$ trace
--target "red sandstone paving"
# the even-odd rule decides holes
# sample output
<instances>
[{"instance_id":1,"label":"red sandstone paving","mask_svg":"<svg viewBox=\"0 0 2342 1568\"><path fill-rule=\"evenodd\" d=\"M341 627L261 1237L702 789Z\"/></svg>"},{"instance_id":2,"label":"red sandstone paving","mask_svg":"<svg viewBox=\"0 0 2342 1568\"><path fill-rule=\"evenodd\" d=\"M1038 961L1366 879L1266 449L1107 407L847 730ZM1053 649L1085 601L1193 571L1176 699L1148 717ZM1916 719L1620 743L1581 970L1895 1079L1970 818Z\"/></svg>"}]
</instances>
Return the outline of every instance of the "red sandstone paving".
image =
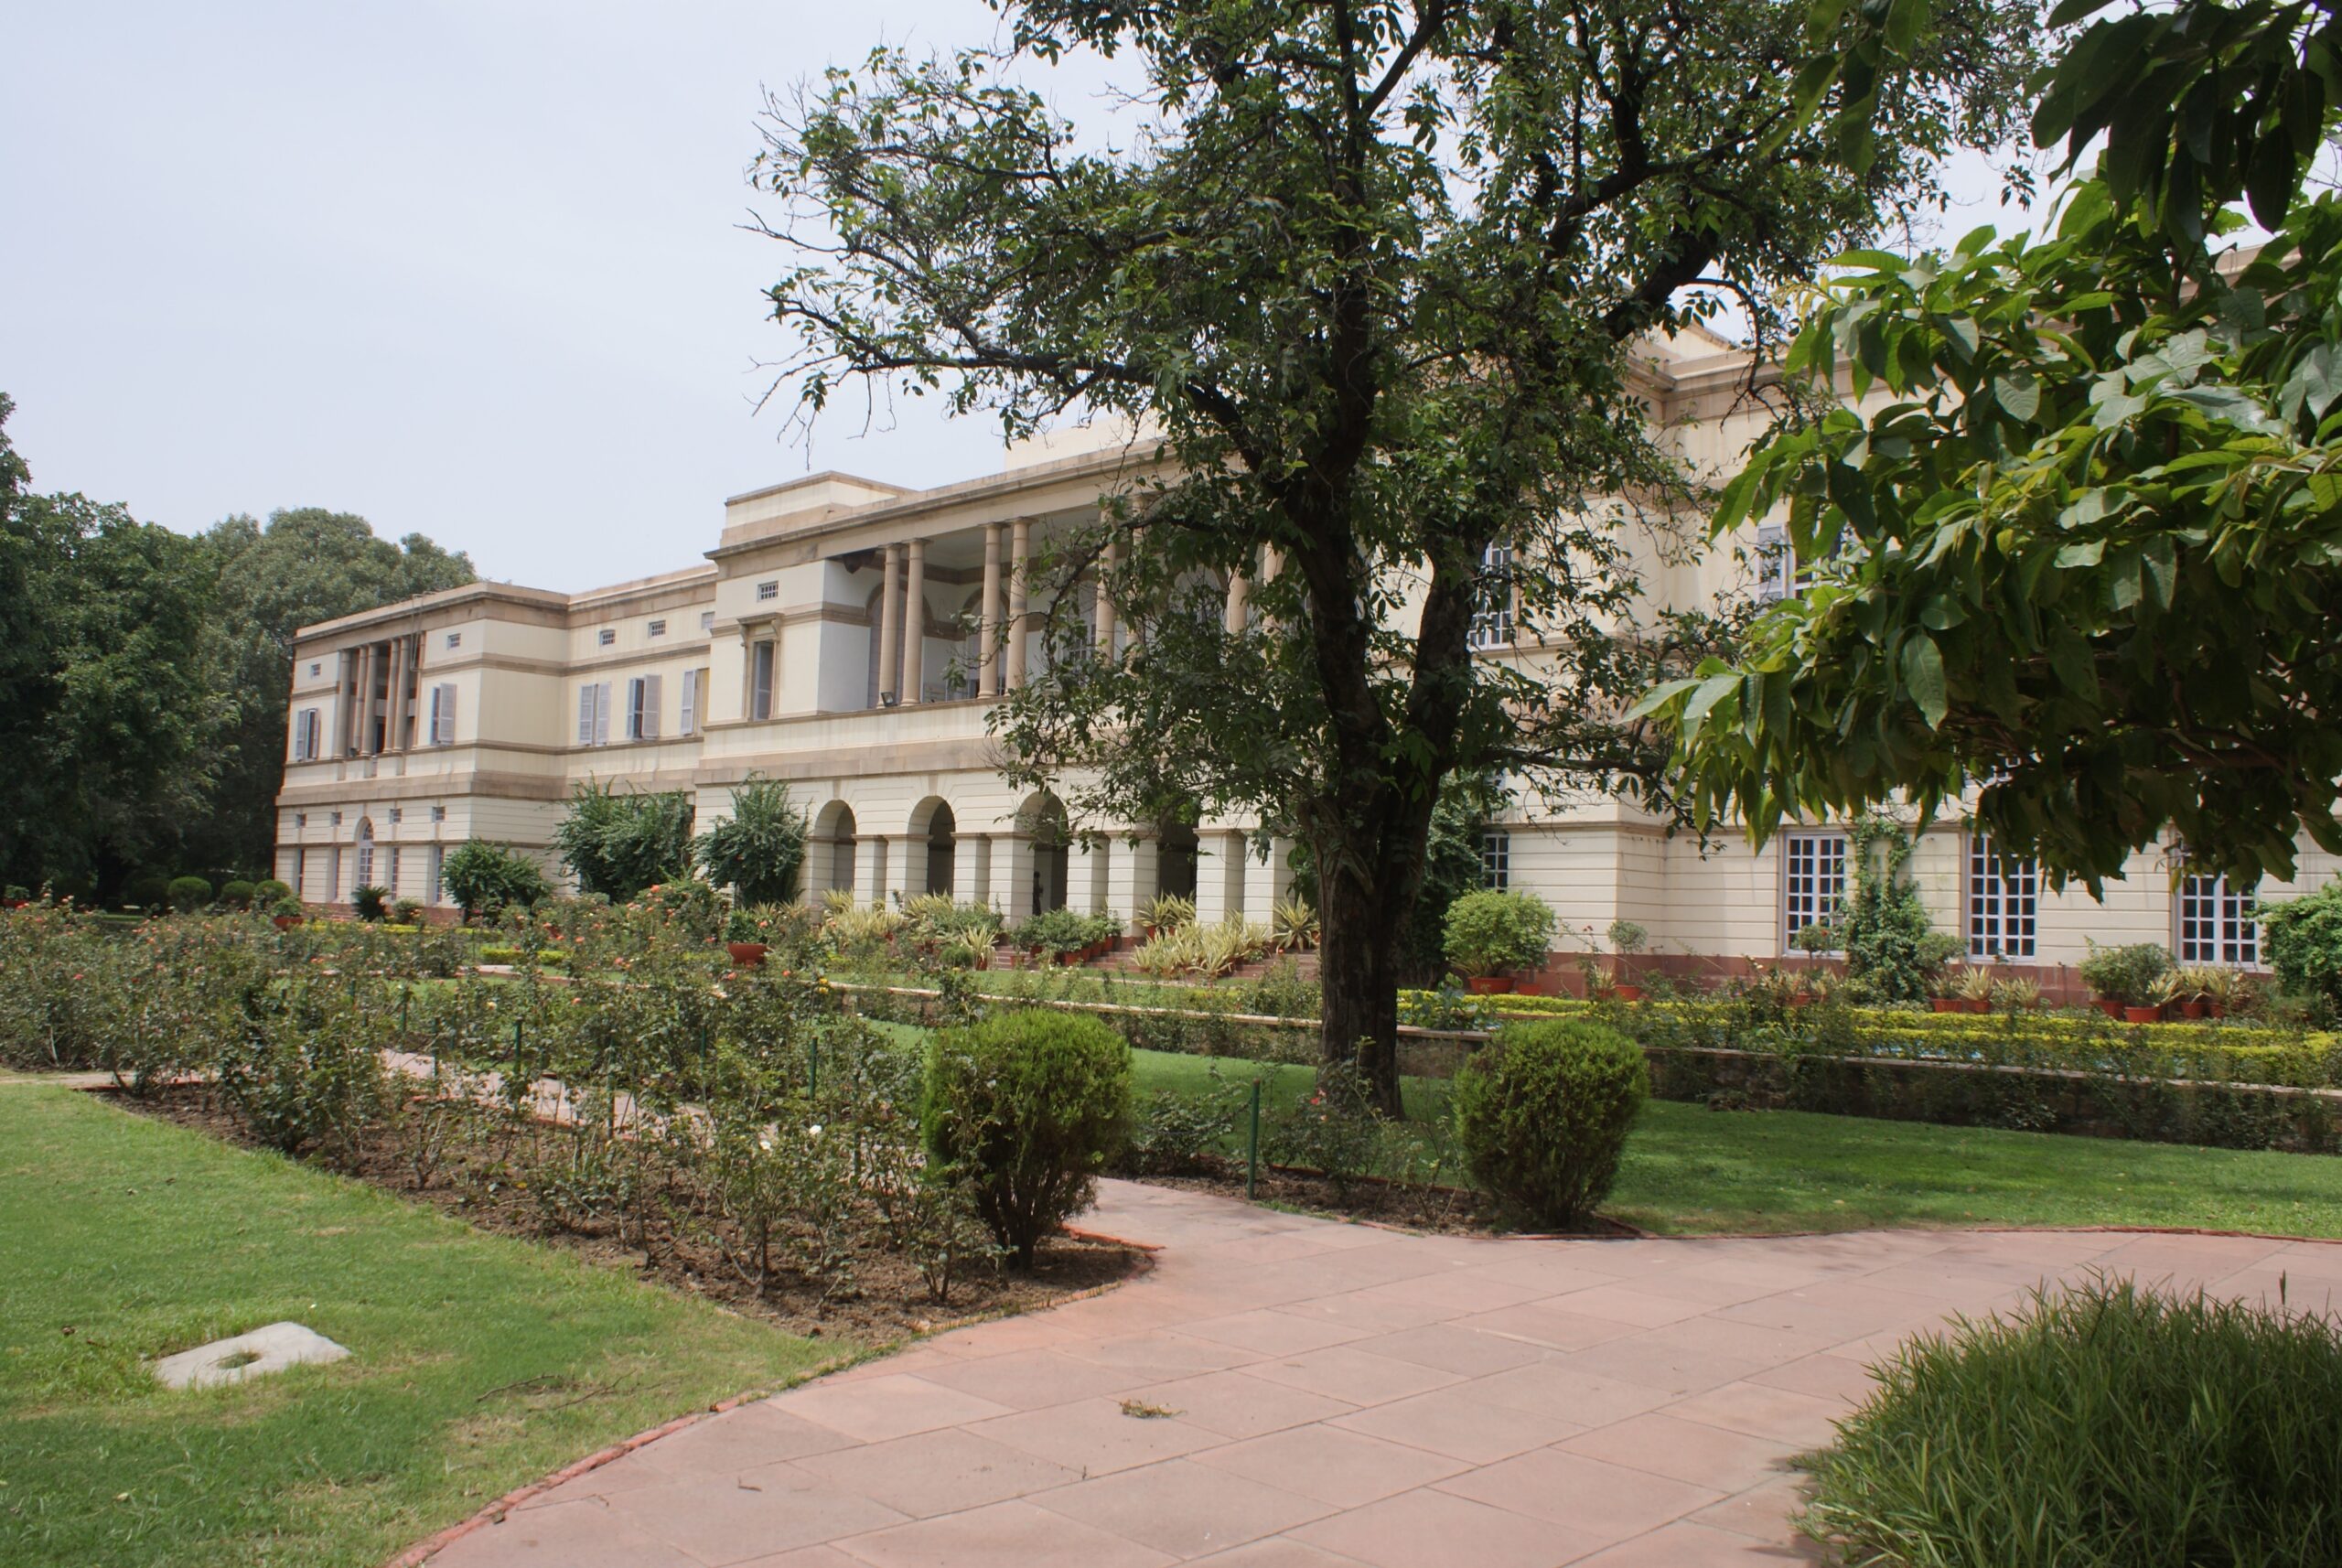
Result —
<instances>
[{"instance_id":1,"label":"red sandstone paving","mask_svg":"<svg viewBox=\"0 0 2342 1568\"><path fill-rule=\"evenodd\" d=\"M1872 1385L1864 1365L1950 1317L2020 1305L2033 1288L2104 1272L2248 1299L2342 1303L2342 1248L2230 1238L2085 1232L1890 1232L1762 1239L1573 1240L1422 1236L1255 1208L1208 1195L1108 1181L1088 1228L1159 1246L1154 1271L1109 1294L1018 1319L977 1325L685 1428L550 1490L445 1548L433 1568L1147 1568L1178 1562L1218 1568L1696 1568L1820 1561L1790 1530L1802 1487L1789 1459L1821 1444Z\"/></svg>"}]
</instances>

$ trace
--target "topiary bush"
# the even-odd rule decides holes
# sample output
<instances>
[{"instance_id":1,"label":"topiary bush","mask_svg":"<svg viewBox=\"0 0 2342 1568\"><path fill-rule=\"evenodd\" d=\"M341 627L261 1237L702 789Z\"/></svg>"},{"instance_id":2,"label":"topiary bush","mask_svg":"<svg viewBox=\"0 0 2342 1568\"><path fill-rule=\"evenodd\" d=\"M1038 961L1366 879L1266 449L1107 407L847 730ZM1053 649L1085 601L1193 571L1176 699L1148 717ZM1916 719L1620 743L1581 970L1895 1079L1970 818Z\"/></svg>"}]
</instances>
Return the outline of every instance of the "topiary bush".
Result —
<instances>
[{"instance_id":1,"label":"topiary bush","mask_svg":"<svg viewBox=\"0 0 2342 1568\"><path fill-rule=\"evenodd\" d=\"M253 886L251 895L252 907L264 908L272 907L279 901L294 895L294 889L289 884L271 877Z\"/></svg>"},{"instance_id":2,"label":"topiary bush","mask_svg":"<svg viewBox=\"0 0 2342 1568\"><path fill-rule=\"evenodd\" d=\"M1649 1071L1641 1047L1623 1034L1602 1024L1574 1020L1507 1025L1456 1073L1451 1101L1457 1138L1475 1180L1510 1210L1541 1223L1564 1229L1591 1216L1616 1179L1628 1132L1649 1091Z\"/></svg>"},{"instance_id":3,"label":"topiary bush","mask_svg":"<svg viewBox=\"0 0 2342 1568\"><path fill-rule=\"evenodd\" d=\"M251 908L255 895L254 884L242 879L231 879L222 884L219 892L220 902L229 908L242 910Z\"/></svg>"},{"instance_id":4,"label":"topiary bush","mask_svg":"<svg viewBox=\"0 0 2342 1568\"><path fill-rule=\"evenodd\" d=\"M2302 897L2277 904L2262 904L2258 909L2271 964L2283 991L2297 996L2321 998L2342 1004L2342 881L2336 880Z\"/></svg>"},{"instance_id":5,"label":"topiary bush","mask_svg":"<svg viewBox=\"0 0 2342 1568\"><path fill-rule=\"evenodd\" d=\"M171 880L167 886L169 905L179 913L195 913L211 902L213 891L210 883L201 876L185 875Z\"/></svg>"},{"instance_id":6,"label":"topiary bush","mask_svg":"<svg viewBox=\"0 0 2342 1568\"><path fill-rule=\"evenodd\" d=\"M167 907L169 899L170 881L156 874L142 874L128 880L124 886L123 900L125 905L134 906L145 911L153 912Z\"/></svg>"},{"instance_id":7,"label":"topiary bush","mask_svg":"<svg viewBox=\"0 0 2342 1568\"><path fill-rule=\"evenodd\" d=\"M1481 976L1541 967L1549 952L1557 920L1552 909L1534 895L1521 892L1485 889L1465 895L1450 905L1445 914L1444 949L1448 962L1465 975Z\"/></svg>"},{"instance_id":8,"label":"topiary bush","mask_svg":"<svg viewBox=\"0 0 2342 1568\"><path fill-rule=\"evenodd\" d=\"M2342 1552L2342 1329L2325 1318L2203 1297L2176 1298L2100 1279L2055 1296L2041 1294L2014 1320L1985 1319L1912 1341L1876 1373L1883 1384L1813 1464L1817 1490L1801 1523L1810 1534L1842 1544L1849 1562L1935 1564L1941 1568L2127 1568L2145 1564L2336 1563Z\"/></svg>"},{"instance_id":9,"label":"topiary bush","mask_svg":"<svg viewBox=\"0 0 2342 1568\"><path fill-rule=\"evenodd\" d=\"M1021 1267L1030 1267L1038 1241L1092 1200L1095 1176L1124 1150L1132 1120L1132 1070L1129 1046L1105 1025L1089 1016L1024 1008L935 1035L928 1056L922 1129L929 1156L942 1177L967 1183L979 1216Z\"/></svg>"}]
</instances>

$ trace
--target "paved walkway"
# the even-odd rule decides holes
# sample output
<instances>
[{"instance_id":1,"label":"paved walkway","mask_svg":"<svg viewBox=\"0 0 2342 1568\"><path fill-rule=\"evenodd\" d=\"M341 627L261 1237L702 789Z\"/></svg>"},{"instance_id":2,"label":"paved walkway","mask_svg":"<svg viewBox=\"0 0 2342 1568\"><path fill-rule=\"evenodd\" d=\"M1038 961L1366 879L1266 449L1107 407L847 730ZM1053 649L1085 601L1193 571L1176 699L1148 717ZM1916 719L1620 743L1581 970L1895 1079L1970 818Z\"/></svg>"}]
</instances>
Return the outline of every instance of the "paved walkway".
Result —
<instances>
[{"instance_id":1,"label":"paved walkway","mask_svg":"<svg viewBox=\"0 0 2342 1568\"><path fill-rule=\"evenodd\" d=\"M1947 1315L2010 1307L2034 1284L2100 1268L2179 1287L2274 1299L2282 1273L2295 1306L2342 1301L2342 1247L2228 1238L2085 1232L1868 1232L1814 1238L1562 1242L1406 1236L1133 1184L1107 1182L1095 1226L1164 1247L1154 1273L1115 1292L1026 1317L978 1326L687 1428L543 1495L435 1556L433 1568L1138 1568L1183 1561L1229 1568L1693 1568L1807 1562L1785 1521L1799 1495L1788 1456L1820 1444L1866 1385L1864 1365Z\"/></svg>"}]
</instances>

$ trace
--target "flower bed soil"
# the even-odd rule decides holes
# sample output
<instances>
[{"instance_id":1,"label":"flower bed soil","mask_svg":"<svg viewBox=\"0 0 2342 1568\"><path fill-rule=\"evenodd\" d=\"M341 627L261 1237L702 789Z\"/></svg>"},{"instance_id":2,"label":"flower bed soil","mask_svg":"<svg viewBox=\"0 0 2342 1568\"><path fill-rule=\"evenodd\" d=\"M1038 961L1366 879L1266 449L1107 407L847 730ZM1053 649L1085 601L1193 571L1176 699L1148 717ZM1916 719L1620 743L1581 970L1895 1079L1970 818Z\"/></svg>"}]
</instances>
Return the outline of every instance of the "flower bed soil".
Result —
<instances>
[{"instance_id":1,"label":"flower bed soil","mask_svg":"<svg viewBox=\"0 0 2342 1568\"><path fill-rule=\"evenodd\" d=\"M784 1272L762 1294L728 1266L718 1251L653 1213L643 1237L620 1236L615 1222L575 1230L554 1223L487 1144L457 1139L424 1187L417 1187L406 1159L376 1127L368 1127L352 1159L315 1162L411 1200L421 1201L487 1230L539 1240L809 1337L835 1337L874 1347L972 1319L1029 1311L1119 1283L1147 1266L1144 1251L1126 1245L1063 1237L1043 1244L1031 1273L972 1268L965 1279L955 1279L947 1304L932 1302L920 1273L908 1260L868 1240L854 1246L851 1290L832 1294L819 1282ZM112 1095L124 1108L173 1121L244 1147L263 1147L204 1085L188 1084L165 1089L145 1099Z\"/></svg>"}]
</instances>

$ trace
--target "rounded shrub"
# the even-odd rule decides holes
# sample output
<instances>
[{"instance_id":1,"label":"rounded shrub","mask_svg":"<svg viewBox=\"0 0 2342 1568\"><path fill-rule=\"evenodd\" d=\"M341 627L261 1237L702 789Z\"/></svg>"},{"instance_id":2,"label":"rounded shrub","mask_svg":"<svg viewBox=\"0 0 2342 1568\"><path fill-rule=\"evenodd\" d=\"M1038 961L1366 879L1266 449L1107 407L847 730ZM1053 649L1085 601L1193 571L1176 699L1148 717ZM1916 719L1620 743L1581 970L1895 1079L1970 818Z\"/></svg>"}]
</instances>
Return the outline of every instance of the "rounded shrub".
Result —
<instances>
[{"instance_id":1,"label":"rounded shrub","mask_svg":"<svg viewBox=\"0 0 2342 1568\"><path fill-rule=\"evenodd\" d=\"M1027 1008L996 1015L972 1025L938 1033L929 1045L922 1131L929 1157L940 1169L967 1182L978 1213L1001 1245L1028 1267L1038 1241L1090 1202L1096 1175L1123 1151L1132 1121L1132 1065L1128 1044L1097 1018Z\"/></svg>"},{"instance_id":2,"label":"rounded shrub","mask_svg":"<svg viewBox=\"0 0 2342 1568\"><path fill-rule=\"evenodd\" d=\"M2342 1003L2342 883L2330 882L2305 897L2281 903L2261 905L2257 912L2266 936L2270 961L2282 988L2290 994Z\"/></svg>"},{"instance_id":3,"label":"rounded shrub","mask_svg":"<svg viewBox=\"0 0 2342 1568\"><path fill-rule=\"evenodd\" d=\"M170 885L169 879L155 874L142 874L129 879L124 885L122 897L124 903L148 912L156 911L168 904Z\"/></svg>"},{"instance_id":4,"label":"rounded shrub","mask_svg":"<svg viewBox=\"0 0 2342 1568\"><path fill-rule=\"evenodd\" d=\"M171 880L167 886L167 895L171 907L181 913L191 913L200 909L212 900L213 887L205 878L194 875L185 875Z\"/></svg>"},{"instance_id":5,"label":"rounded shrub","mask_svg":"<svg viewBox=\"0 0 2342 1568\"><path fill-rule=\"evenodd\" d=\"M1940 1568L2000 1568L2004 1563L2122 1568L2133 1564L2342 1563L2342 1326L2320 1316L2197 1296L2176 1297L2100 1278L2034 1303L2013 1318L1960 1322L1949 1334L1916 1338L1875 1372L1881 1385L1812 1465L1817 1488L1802 1522L1808 1532L1842 1544L1848 1562L1940 1564Z\"/></svg>"},{"instance_id":6,"label":"rounded shrub","mask_svg":"<svg viewBox=\"0 0 2342 1568\"><path fill-rule=\"evenodd\" d=\"M1485 889L1464 895L1449 906L1445 918L1444 952L1449 963L1465 975L1481 976L1541 968L1548 954L1556 926L1556 915L1543 900L1527 892Z\"/></svg>"},{"instance_id":7,"label":"rounded shrub","mask_svg":"<svg viewBox=\"0 0 2342 1568\"><path fill-rule=\"evenodd\" d=\"M219 892L220 902L231 908L242 910L251 907L256 895L253 883L240 879L231 879L222 885Z\"/></svg>"},{"instance_id":8,"label":"rounded shrub","mask_svg":"<svg viewBox=\"0 0 2342 1568\"><path fill-rule=\"evenodd\" d=\"M1648 1069L1641 1047L1614 1028L1580 1019L1508 1025L1466 1063L1453 1082L1452 1105L1457 1138L1475 1180L1506 1207L1537 1222L1565 1228L1588 1218L1609 1191L1617 1172L1628 1132L1648 1092Z\"/></svg>"},{"instance_id":9,"label":"rounded shrub","mask_svg":"<svg viewBox=\"0 0 2342 1568\"><path fill-rule=\"evenodd\" d=\"M294 896L294 889L289 884L271 877L257 883L252 891L252 901L256 908L273 908L278 901Z\"/></svg>"}]
</instances>

